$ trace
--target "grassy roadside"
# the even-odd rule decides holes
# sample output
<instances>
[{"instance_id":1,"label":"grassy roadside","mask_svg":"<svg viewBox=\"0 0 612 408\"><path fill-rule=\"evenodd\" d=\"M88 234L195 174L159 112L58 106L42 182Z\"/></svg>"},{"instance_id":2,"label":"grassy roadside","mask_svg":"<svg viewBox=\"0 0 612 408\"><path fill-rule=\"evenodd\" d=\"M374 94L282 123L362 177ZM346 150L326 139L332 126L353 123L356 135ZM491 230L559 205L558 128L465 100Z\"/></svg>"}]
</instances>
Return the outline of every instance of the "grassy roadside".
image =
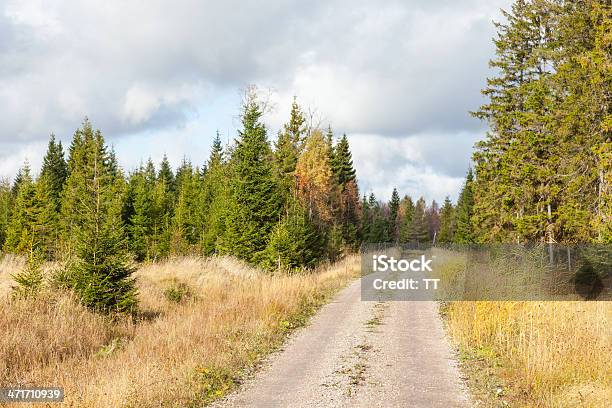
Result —
<instances>
[{"instance_id":1,"label":"grassy roadside","mask_svg":"<svg viewBox=\"0 0 612 408\"><path fill-rule=\"evenodd\" d=\"M146 406L200 406L224 395L255 369L265 355L278 348L290 331L304 324L317 309L358 274L359 257L349 257L342 262L321 268L309 274L269 275L231 258L215 258L207 259L183 258L160 264L145 265L137 273L142 312L138 320L111 320L91 313L77 304L70 296L42 296L34 302L11 301L4 295L0 312L0 385L28 384L42 386L62 385L65 389L67 406L89 407ZM5 278L9 268L4 265L0 278Z\"/></svg>"},{"instance_id":2,"label":"grassy roadside","mask_svg":"<svg viewBox=\"0 0 612 408\"><path fill-rule=\"evenodd\" d=\"M461 365L472 395L479 407L607 407L612 398L612 366L609 361L612 350L612 302L556 301L457 301L445 303L441 309L448 333L459 351ZM449 259L447 266L441 273L451 279L454 271L461 262L451 254L441 254Z\"/></svg>"}]
</instances>

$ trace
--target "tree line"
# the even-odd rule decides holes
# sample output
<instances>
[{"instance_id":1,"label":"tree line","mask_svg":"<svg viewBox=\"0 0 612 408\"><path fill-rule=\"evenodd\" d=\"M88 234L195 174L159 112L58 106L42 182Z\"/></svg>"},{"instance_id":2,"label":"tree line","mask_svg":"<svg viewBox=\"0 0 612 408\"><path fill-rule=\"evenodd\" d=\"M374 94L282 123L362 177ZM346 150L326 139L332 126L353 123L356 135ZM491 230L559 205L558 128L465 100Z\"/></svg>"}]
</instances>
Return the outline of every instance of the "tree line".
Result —
<instances>
[{"instance_id":1,"label":"tree line","mask_svg":"<svg viewBox=\"0 0 612 408\"><path fill-rule=\"evenodd\" d=\"M496 57L489 62L496 72L483 91L488 101L473 114L488 122L490 130L485 140L477 144L474 155L475 179L470 183L474 198L474 205L471 216L471 240L478 242L558 242L563 243L612 242L612 9L609 1L593 0L517 0L509 11L504 12L505 22L496 23L498 34L495 40Z\"/></svg>"},{"instance_id":2,"label":"tree line","mask_svg":"<svg viewBox=\"0 0 612 408\"><path fill-rule=\"evenodd\" d=\"M208 160L200 168L185 158L175 172L165 155L157 167L151 159L126 175L119 165L114 150L107 145L103 136L87 119L74 134L68 150L52 134L39 176L34 177L26 161L11 184L5 180L0 186L0 244L5 252L27 255L30 260L27 270L16 279L27 285L41 281L37 265L46 260L59 260L63 266L55 278L58 284L75 290L84 304L101 311L130 310L136 306L135 285L131 276L135 261L153 261L180 255L232 255L271 270L287 270L312 267L324 260L334 260L346 253L358 250L362 242L411 242L452 241L455 227L454 208L448 198L440 210L435 201L428 207L422 197L415 203L406 195L401 201L395 188L388 203L378 201L373 194L360 196L347 135L336 138L330 126L325 130L308 125L304 112L294 99L288 121L279 132L273 145L269 142L267 129L262 120L263 107L254 90L249 90L241 111L241 127L233 144L224 147L217 132Z\"/></svg>"}]
</instances>

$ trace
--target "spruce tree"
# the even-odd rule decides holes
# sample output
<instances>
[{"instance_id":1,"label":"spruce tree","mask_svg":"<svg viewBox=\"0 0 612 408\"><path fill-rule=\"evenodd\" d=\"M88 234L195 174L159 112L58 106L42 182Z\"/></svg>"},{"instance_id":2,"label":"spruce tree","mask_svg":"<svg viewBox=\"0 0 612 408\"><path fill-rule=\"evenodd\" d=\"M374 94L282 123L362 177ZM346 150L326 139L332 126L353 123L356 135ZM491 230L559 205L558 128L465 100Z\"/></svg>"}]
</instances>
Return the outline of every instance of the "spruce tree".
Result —
<instances>
[{"instance_id":1,"label":"spruce tree","mask_svg":"<svg viewBox=\"0 0 612 408\"><path fill-rule=\"evenodd\" d=\"M46 178L50 187L50 195L56 207L56 211L60 212L61 197L61 193L68 174L68 167L65 159L61 141L56 142L55 135L52 134L49 141L47 151L44 157L41 172L41 176Z\"/></svg>"},{"instance_id":2,"label":"spruce tree","mask_svg":"<svg viewBox=\"0 0 612 408\"><path fill-rule=\"evenodd\" d=\"M63 207L66 229L71 236L69 248L73 256L66 270L66 282L75 292L83 304L97 311L106 313L113 312L133 312L137 306L136 290L132 274L134 269L129 262L122 219L122 201L125 188L121 179L117 178L119 169L114 166L113 161L104 144L104 140L99 130L94 131L90 122L86 120L81 128L76 131L71 150L70 171L63 194Z\"/></svg>"},{"instance_id":3,"label":"spruce tree","mask_svg":"<svg viewBox=\"0 0 612 408\"><path fill-rule=\"evenodd\" d=\"M440 211L440 226L439 233L437 238L437 242L441 244L446 244L454 242L455 225L454 214L455 210L451 201L447 195Z\"/></svg>"},{"instance_id":4,"label":"spruce tree","mask_svg":"<svg viewBox=\"0 0 612 408\"><path fill-rule=\"evenodd\" d=\"M202 222L201 226L200 247L203 254L210 255L215 252L217 239L223 234L225 211L225 205L228 199L227 195L228 191L226 181L228 175L227 166L224 160L224 154L219 134L218 132L213 143L212 150L206 166L207 170L203 180L203 184L199 198L199 215Z\"/></svg>"},{"instance_id":5,"label":"spruce tree","mask_svg":"<svg viewBox=\"0 0 612 408\"><path fill-rule=\"evenodd\" d=\"M26 253L31 247L34 241L35 213L35 199L36 189L30 173L30 168L27 161L20 170L13 186L13 190L16 194L9 224L7 225L6 239L4 243L4 250L8 252L19 253Z\"/></svg>"},{"instance_id":6,"label":"spruce tree","mask_svg":"<svg viewBox=\"0 0 612 408\"><path fill-rule=\"evenodd\" d=\"M11 219L11 214L13 198L12 196L10 182L6 179L0 179L0 248L2 248L6 240L7 229Z\"/></svg>"},{"instance_id":7,"label":"spruce tree","mask_svg":"<svg viewBox=\"0 0 612 408\"><path fill-rule=\"evenodd\" d=\"M413 211L412 220L411 219L409 241L413 243L425 243L429 242L430 237L429 232L429 228L426 211L426 203L423 197L421 197L417 201Z\"/></svg>"},{"instance_id":8,"label":"spruce tree","mask_svg":"<svg viewBox=\"0 0 612 408\"><path fill-rule=\"evenodd\" d=\"M53 259L58 258L58 246L60 229L59 222L59 214L57 210L57 204L54 197L56 190L55 180L47 173L42 173L37 180L34 187L35 188L33 206L33 225L30 227L34 236L33 242L37 243L33 247L39 257L46 259Z\"/></svg>"},{"instance_id":9,"label":"spruce tree","mask_svg":"<svg viewBox=\"0 0 612 408\"><path fill-rule=\"evenodd\" d=\"M353 166L352 156L346 134L344 134L334 149L334 160L332 164L333 171L337 178L339 184L343 186L348 182L356 179L356 173Z\"/></svg>"},{"instance_id":10,"label":"spruce tree","mask_svg":"<svg viewBox=\"0 0 612 408\"><path fill-rule=\"evenodd\" d=\"M163 182L167 191L174 193L176 189L175 178L172 169L170 165L166 154L164 154L160 165L160 169L158 175L158 181Z\"/></svg>"},{"instance_id":11,"label":"spruce tree","mask_svg":"<svg viewBox=\"0 0 612 408\"><path fill-rule=\"evenodd\" d=\"M243 108L242 119L242 128L231 157L231 166L230 193L227 205L227 215L223 234L217 242L218 252L231 254L258 264L262 259L270 231L278 221L281 208L281 201L274 177L272 165L269 159L271 155L271 149L267 139L267 133L264 125L261 121L262 111L260 105L252 93L248 98Z\"/></svg>"},{"instance_id":12,"label":"spruce tree","mask_svg":"<svg viewBox=\"0 0 612 408\"><path fill-rule=\"evenodd\" d=\"M455 217L455 222L456 230L454 236L454 242L458 244L470 244L475 242L475 238L473 232L472 222L474 202L473 187L474 180L472 171L470 167L467 174L465 183L459 197L456 208Z\"/></svg>"},{"instance_id":13,"label":"spruce tree","mask_svg":"<svg viewBox=\"0 0 612 408\"><path fill-rule=\"evenodd\" d=\"M309 268L314 267L324 254L323 241L321 236L315 225L309 220L307 211L299 201L291 199L286 216L282 218L272 230L265 252L265 256L263 264L269 269L291 270L304 267Z\"/></svg>"},{"instance_id":14,"label":"spruce tree","mask_svg":"<svg viewBox=\"0 0 612 408\"><path fill-rule=\"evenodd\" d=\"M398 192L396 188L394 188L389 203L389 216L390 234L393 242L397 242L399 239L399 221L400 197Z\"/></svg>"},{"instance_id":15,"label":"spruce tree","mask_svg":"<svg viewBox=\"0 0 612 408\"><path fill-rule=\"evenodd\" d=\"M171 243L172 251L176 254L185 254L194 252L196 246L200 238L200 231L198 227L198 207L199 179L197 169L193 169L191 162L185 159L177 171L176 182L177 186L176 199L172 221L172 234Z\"/></svg>"},{"instance_id":16,"label":"spruce tree","mask_svg":"<svg viewBox=\"0 0 612 408\"><path fill-rule=\"evenodd\" d=\"M411 233L412 219L414 212L414 205L413 201L411 197L406 194L400 203L399 228L399 241L403 243L411 242Z\"/></svg>"},{"instance_id":17,"label":"spruce tree","mask_svg":"<svg viewBox=\"0 0 612 408\"><path fill-rule=\"evenodd\" d=\"M129 238L129 248L138 261L154 258L153 233L153 221L156 217L154 202L154 194L155 170L149 167L148 171L142 168L130 177L129 187L131 203L131 212L127 229Z\"/></svg>"}]
</instances>

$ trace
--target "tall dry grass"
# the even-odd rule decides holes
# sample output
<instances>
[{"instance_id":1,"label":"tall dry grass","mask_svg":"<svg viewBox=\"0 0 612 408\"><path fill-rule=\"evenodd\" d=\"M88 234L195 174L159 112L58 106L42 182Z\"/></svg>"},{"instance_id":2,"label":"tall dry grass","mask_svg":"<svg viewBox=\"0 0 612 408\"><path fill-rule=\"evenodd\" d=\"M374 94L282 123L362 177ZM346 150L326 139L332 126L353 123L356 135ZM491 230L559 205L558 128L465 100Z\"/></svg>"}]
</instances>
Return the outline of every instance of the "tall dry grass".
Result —
<instances>
[{"instance_id":1,"label":"tall dry grass","mask_svg":"<svg viewBox=\"0 0 612 408\"><path fill-rule=\"evenodd\" d=\"M456 344L469 356L464 364L475 364L483 359L491 366L506 386L498 389L497 405L507 403L511 406L528 407L608 407L612 398L612 302L557 301L457 301L446 304L444 310L449 334ZM447 263L441 268L441 275L447 281L452 281L455 274L461 272L466 263L461 254L453 254L448 251L438 251L438 260ZM515 271L519 278L529 274L524 271Z\"/></svg>"},{"instance_id":2,"label":"tall dry grass","mask_svg":"<svg viewBox=\"0 0 612 408\"><path fill-rule=\"evenodd\" d=\"M512 393L508 396L516 406L569 407L606 407L612 400L612 366L610 358L612 351L612 304L605 302L454 302L448 306L447 313L448 326L451 337L463 347L476 353L481 357L499 358L501 365L499 374L512 388L504 391Z\"/></svg>"},{"instance_id":3,"label":"tall dry grass","mask_svg":"<svg viewBox=\"0 0 612 408\"><path fill-rule=\"evenodd\" d=\"M263 356L278 347L289 330L304 323L309 315L331 295L358 274L359 261L357 257L351 257L337 264L308 273L289 275L269 275L231 258L183 258L141 267L136 275L139 288L142 312L137 320L114 320L94 314L78 305L69 295L53 296L43 295L35 301L11 300L5 295L0 308L0 386L23 384L42 386L61 386L65 387L66 405L79 407L162 406L199 406L222 395L234 386L247 371L254 369ZM0 272L0 279L5 279L6 269ZM169 290L182 296L168 296Z\"/></svg>"}]
</instances>

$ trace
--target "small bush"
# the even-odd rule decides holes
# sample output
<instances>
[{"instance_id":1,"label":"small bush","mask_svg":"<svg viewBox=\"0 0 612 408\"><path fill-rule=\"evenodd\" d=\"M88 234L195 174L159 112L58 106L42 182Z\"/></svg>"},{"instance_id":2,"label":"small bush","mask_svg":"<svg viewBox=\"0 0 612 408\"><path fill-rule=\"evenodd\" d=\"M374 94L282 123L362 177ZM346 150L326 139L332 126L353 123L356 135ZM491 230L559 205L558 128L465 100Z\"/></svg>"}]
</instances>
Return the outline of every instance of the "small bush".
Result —
<instances>
[{"instance_id":1,"label":"small bush","mask_svg":"<svg viewBox=\"0 0 612 408\"><path fill-rule=\"evenodd\" d=\"M43 281L43 275L41 270L42 260L38 257L34 255L31 255L24 269L20 272L14 275L13 278L18 285L12 287L14 296L27 298L30 297L35 297L42 287Z\"/></svg>"},{"instance_id":2,"label":"small bush","mask_svg":"<svg viewBox=\"0 0 612 408\"><path fill-rule=\"evenodd\" d=\"M186 299L192 296L192 294L189 288L185 283L181 282L173 282L172 285L167 288L164 292L164 297L169 301L175 303L180 303Z\"/></svg>"}]
</instances>

